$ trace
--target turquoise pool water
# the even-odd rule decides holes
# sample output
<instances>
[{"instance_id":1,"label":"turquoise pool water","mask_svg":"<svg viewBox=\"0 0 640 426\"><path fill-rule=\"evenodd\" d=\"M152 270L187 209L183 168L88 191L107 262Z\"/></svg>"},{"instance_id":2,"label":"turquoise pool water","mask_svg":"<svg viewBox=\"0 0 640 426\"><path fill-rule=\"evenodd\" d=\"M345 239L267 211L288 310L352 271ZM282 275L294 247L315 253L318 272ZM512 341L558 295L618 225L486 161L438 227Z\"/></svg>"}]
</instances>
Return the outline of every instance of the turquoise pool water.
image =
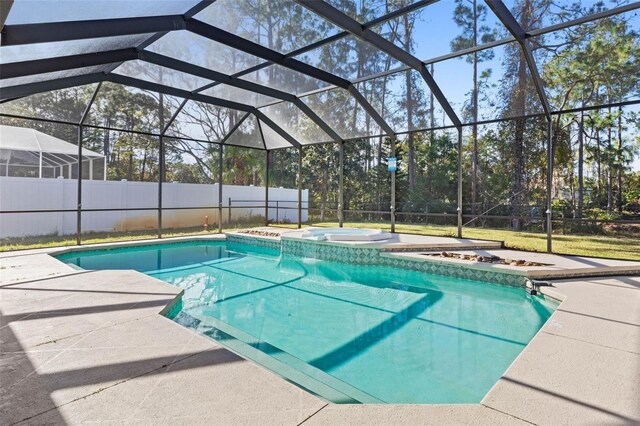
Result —
<instances>
[{"instance_id":1,"label":"turquoise pool water","mask_svg":"<svg viewBox=\"0 0 640 426\"><path fill-rule=\"evenodd\" d=\"M529 296L521 289L380 266L359 266L283 255L277 250L223 242L195 242L63 254L59 259L86 269L134 269L184 289L184 297L170 315L176 322L214 338L235 351L328 400L336 402L431 403L478 403L550 316L557 305L553 300Z\"/></svg>"}]
</instances>

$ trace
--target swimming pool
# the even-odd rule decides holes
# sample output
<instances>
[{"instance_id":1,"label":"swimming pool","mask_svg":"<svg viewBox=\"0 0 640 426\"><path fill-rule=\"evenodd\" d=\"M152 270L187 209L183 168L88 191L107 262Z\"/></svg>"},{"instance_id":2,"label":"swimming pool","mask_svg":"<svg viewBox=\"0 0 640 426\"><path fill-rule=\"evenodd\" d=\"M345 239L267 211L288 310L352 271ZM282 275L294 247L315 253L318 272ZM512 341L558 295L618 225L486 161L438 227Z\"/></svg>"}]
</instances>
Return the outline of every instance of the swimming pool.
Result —
<instances>
[{"instance_id":1,"label":"swimming pool","mask_svg":"<svg viewBox=\"0 0 640 426\"><path fill-rule=\"evenodd\" d=\"M84 269L134 269L184 289L182 300L170 313L172 320L215 339L232 350L330 401L376 403L478 403L546 321L558 304L552 300L527 296L524 289L434 275L384 266L360 266L292 256L275 249L227 242L191 242L69 253L57 256L61 260Z\"/></svg>"}]
</instances>

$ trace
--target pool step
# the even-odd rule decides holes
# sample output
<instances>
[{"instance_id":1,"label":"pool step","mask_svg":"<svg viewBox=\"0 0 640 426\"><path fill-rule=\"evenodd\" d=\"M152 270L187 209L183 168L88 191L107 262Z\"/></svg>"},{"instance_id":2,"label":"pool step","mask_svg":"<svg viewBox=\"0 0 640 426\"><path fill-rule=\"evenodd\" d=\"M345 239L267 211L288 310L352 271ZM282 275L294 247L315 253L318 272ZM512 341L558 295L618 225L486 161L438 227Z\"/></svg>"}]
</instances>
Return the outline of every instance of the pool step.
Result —
<instances>
[{"instance_id":1,"label":"pool step","mask_svg":"<svg viewBox=\"0 0 640 426\"><path fill-rule=\"evenodd\" d=\"M213 317L206 315L199 315L195 312L188 312L190 316L200 321L201 328L207 328L206 334L239 355L256 363L274 372L289 381L331 402L347 404L360 403L386 403L340 380L329 374L308 364L300 359L254 337Z\"/></svg>"}]
</instances>

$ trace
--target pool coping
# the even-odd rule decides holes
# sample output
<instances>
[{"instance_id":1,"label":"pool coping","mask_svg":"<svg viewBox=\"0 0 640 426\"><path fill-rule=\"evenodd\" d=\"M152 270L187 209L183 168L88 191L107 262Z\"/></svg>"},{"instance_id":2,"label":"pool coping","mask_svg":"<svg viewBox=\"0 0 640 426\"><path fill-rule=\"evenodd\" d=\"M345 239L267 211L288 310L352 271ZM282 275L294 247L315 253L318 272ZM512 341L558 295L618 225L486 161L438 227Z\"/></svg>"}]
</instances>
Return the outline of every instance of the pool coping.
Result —
<instances>
[{"instance_id":1,"label":"pool coping","mask_svg":"<svg viewBox=\"0 0 640 426\"><path fill-rule=\"evenodd\" d=\"M552 287L541 289L542 293L562 301L557 310L479 404L445 405L332 405L300 394L293 385L277 388L288 399L290 408L299 411L297 419L276 422L286 424L333 424L340 423L361 424L414 424L429 421L436 423L514 424L529 422L538 424L640 422L640 407L637 403L640 383L633 380L633 371L640 371L640 352L636 343L640 343L640 277L612 277L603 278L555 280ZM38 274L34 267L24 269L32 275L0 286L0 291L6 289L38 286L55 287L59 282L85 284L84 273L70 268L62 273L52 269L53 264L43 264L49 253L61 251L53 249L42 249L35 253L21 253L0 257L15 264L39 265L43 270ZM249 383L255 383L248 377L258 377L265 380L255 396L228 407L228 422L246 422L246 415L265 400L270 400L275 386L282 386L283 380L265 370L241 363ZM34 419L48 419L56 410L69 422L80 417L86 405L93 407L96 418L112 418L115 407L102 403L106 392L94 393L88 393L81 398L68 401L56 400L53 409L36 413ZM235 380L219 390L226 393L207 392L192 401L186 400L187 406L199 403L215 404L234 392L250 392L241 381ZM136 272L99 271L117 281L123 277L151 288L169 289L166 284ZM156 308L153 317L154 327L145 328L137 321L125 323L129 330L136 330L151 339L158 339L158 327L169 327ZM189 407L172 407L173 401L158 395L155 403L166 406L165 411L176 417ZM212 374L214 369L230 376L237 373L232 367L205 364L198 375ZM284 413L282 406L261 412L254 420L278 419ZM143 380L134 377L115 385L114 389L129 387L144 387ZM172 339L197 333L182 327L171 327ZM191 419L191 423L202 424L211 423L213 418L197 417ZM13 306L3 296L3 314ZM174 296L160 311L168 310L179 296ZM115 401L122 404L124 396L115 396ZM94 245L85 249L93 249L106 246ZM145 245L149 242L137 241L135 245ZM179 377L188 375L186 371L177 373ZM72 329L79 327L80 323L69 325ZM148 417L147 422L158 421L153 417ZM109 284L91 283L97 287ZM107 314L95 312L92 317ZM32 355L31 348L23 352ZM194 392L184 387L183 392ZM73 250L72 246L60 250ZM167 239L159 243L175 241Z\"/></svg>"}]
</instances>

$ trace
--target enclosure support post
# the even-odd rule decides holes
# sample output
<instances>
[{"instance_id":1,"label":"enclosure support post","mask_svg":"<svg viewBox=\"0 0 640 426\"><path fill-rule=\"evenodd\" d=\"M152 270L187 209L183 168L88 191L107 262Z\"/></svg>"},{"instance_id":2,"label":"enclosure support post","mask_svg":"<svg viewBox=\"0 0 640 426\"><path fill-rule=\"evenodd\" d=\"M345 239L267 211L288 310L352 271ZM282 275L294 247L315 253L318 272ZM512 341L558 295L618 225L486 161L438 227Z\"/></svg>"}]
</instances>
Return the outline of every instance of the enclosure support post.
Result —
<instances>
[{"instance_id":1,"label":"enclosure support post","mask_svg":"<svg viewBox=\"0 0 640 426\"><path fill-rule=\"evenodd\" d=\"M82 154L83 130L83 124L85 121L101 87L101 82L96 87L89 102L86 106L78 125L78 160L77 158L78 165L77 188L77 218L76 241L77 245L81 245L81 232L82 226L81 222L82 212ZM69 179L72 179L72 165L70 162L69 167ZM104 173L106 181L106 156L105 159L105 168Z\"/></svg>"},{"instance_id":2,"label":"enclosure support post","mask_svg":"<svg viewBox=\"0 0 640 426\"><path fill-rule=\"evenodd\" d=\"M297 175L298 197L298 228L300 229L302 225L302 168L303 152L302 147L298 147L298 166Z\"/></svg>"},{"instance_id":3,"label":"enclosure support post","mask_svg":"<svg viewBox=\"0 0 640 426\"><path fill-rule=\"evenodd\" d=\"M187 101L186 99L182 102L170 118L167 123L165 123L164 116L164 95L160 92L160 102L159 115L161 128L161 132L159 136L159 161L158 184L158 217L157 221L158 231L158 238L162 238L162 229L163 225L162 221L163 205L163 200L162 196L163 190L163 182L165 181L166 169L166 154L165 150L164 137L163 137L178 115L182 110ZM106 157L105 159L105 174L106 172Z\"/></svg>"},{"instance_id":4,"label":"enclosure support post","mask_svg":"<svg viewBox=\"0 0 640 426\"><path fill-rule=\"evenodd\" d=\"M547 186L546 190L547 194L546 226L547 236L547 252L552 253L552 189L553 169L554 155L553 157L552 134L552 120L548 118L547 123L547 171Z\"/></svg>"},{"instance_id":5,"label":"enclosure support post","mask_svg":"<svg viewBox=\"0 0 640 426\"><path fill-rule=\"evenodd\" d=\"M163 188L163 184L165 172L165 158L164 141L162 136L159 136L159 162L158 185L158 217L157 222L158 230L158 238L162 238L162 209L163 203L162 198Z\"/></svg>"},{"instance_id":6,"label":"enclosure support post","mask_svg":"<svg viewBox=\"0 0 640 426\"><path fill-rule=\"evenodd\" d=\"M82 227L81 222L82 185L82 150L83 130L83 126L79 124L78 129L78 165L77 188L77 213L76 236L76 241L77 245L81 245L81 229ZM71 178L71 164L70 167L70 172L69 174Z\"/></svg>"},{"instance_id":7,"label":"enclosure support post","mask_svg":"<svg viewBox=\"0 0 640 426\"><path fill-rule=\"evenodd\" d=\"M269 149L264 152L266 153L265 160L266 158L265 177L265 226L269 227L269 183L270 153Z\"/></svg>"},{"instance_id":8,"label":"enclosure support post","mask_svg":"<svg viewBox=\"0 0 640 426\"><path fill-rule=\"evenodd\" d=\"M222 188L223 166L223 145L219 144L218 172L218 232L222 234L222 208L223 192Z\"/></svg>"},{"instance_id":9,"label":"enclosure support post","mask_svg":"<svg viewBox=\"0 0 640 426\"><path fill-rule=\"evenodd\" d=\"M344 143L342 140L339 144L339 182L338 214L339 227L343 227L344 221Z\"/></svg>"},{"instance_id":10,"label":"enclosure support post","mask_svg":"<svg viewBox=\"0 0 640 426\"><path fill-rule=\"evenodd\" d=\"M395 232L395 225L396 219L395 215L396 211L396 171L394 170L390 172L391 174L391 185L390 219L391 233ZM395 158L396 154L396 138L392 137L390 140L390 156Z\"/></svg>"},{"instance_id":11,"label":"enclosure support post","mask_svg":"<svg viewBox=\"0 0 640 426\"><path fill-rule=\"evenodd\" d=\"M463 198L462 193L463 189L462 180L462 129L460 126L458 129L458 139L457 148L458 152L457 159L457 164L458 168L457 173L457 233L458 238L462 238L463 209Z\"/></svg>"},{"instance_id":12,"label":"enclosure support post","mask_svg":"<svg viewBox=\"0 0 640 426\"><path fill-rule=\"evenodd\" d=\"M42 176L43 158L43 156L42 151L40 151L39 156L39 177L41 180Z\"/></svg>"}]
</instances>

